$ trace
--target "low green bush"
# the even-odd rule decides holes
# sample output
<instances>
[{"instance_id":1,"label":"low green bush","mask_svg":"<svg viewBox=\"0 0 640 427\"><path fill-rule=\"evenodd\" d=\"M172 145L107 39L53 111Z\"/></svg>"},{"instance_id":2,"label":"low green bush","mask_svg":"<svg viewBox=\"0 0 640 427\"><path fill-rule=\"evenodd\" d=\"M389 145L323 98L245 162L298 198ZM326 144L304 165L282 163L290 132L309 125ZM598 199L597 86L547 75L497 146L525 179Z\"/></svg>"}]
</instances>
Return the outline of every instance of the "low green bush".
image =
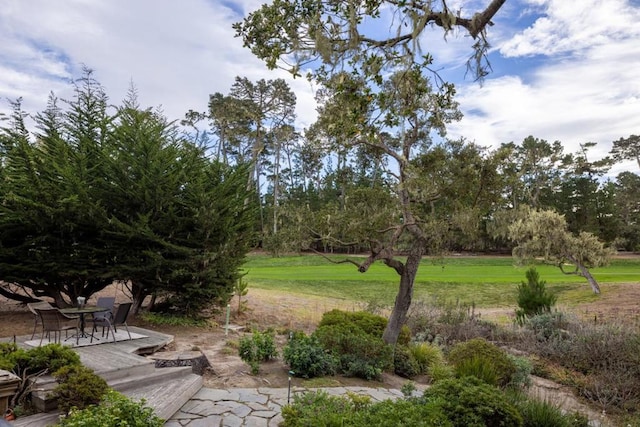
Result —
<instances>
[{"instance_id":1,"label":"low green bush","mask_svg":"<svg viewBox=\"0 0 640 427\"><path fill-rule=\"evenodd\" d=\"M160 326L164 325L173 326L189 326L204 327L208 326L207 320L198 316L187 316L178 314L151 312L144 312L139 316L145 321L151 324Z\"/></svg>"},{"instance_id":2,"label":"low green bush","mask_svg":"<svg viewBox=\"0 0 640 427\"><path fill-rule=\"evenodd\" d=\"M405 346L397 345L394 352L394 372L399 376L410 379L420 374L420 367L418 363L415 359L409 348Z\"/></svg>"},{"instance_id":3,"label":"low green bush","mask_svg":"<svg viewBox=\"0 0 640 427\"><path fill-rule=\"evenodd\" d=\"M550 340L551 338L560 336L562 330L566 329L568 324L565 315L560 312L554 312L550 313L542 313L530 317L524 325L528 329L532 330L537 340L542 342Z\"/></svg>"},{"instance_id":4,"label":"low green bush","mask_svg":"<svg viewBox=\"0 0 640 427\"><path fill-rule=\"evenodd\" d=\"M122 427L126 426L133 427L163 427L164 421L155 415L151 408L144 406L145 401L136 402L113 390L109 390L105 395L103 401L98 405L90 406L82 410L72 409L68 416L62 419L58 425L62 427Z\"/></svg>"},{"instance_id":5,"label":"low green bush","mask_svg":"<svg viewBox=\"0 0 640 427\"><path fill-rule=\"evenodd\" d=\"M538 427L542 426L549 427L589 427L588 418L581 414L577 413L566 413L557 405L551 402L539 400L528 396L522 393L507 393L508 400L518 409L523 418L523 427Z\"/></svg>"},{"instance_id":6,"label":"low green bush","mask_svg":"<svg viewBox=\"0 0 640 427\"><path fill-rule=\"evenodd\" d=\"M239 346L239 354L242 360L250 365L253 374L257 374L259 371L259 366L260 362L264 362L277 357L277 351L273 334L268 332L263 332L255 331L249 336L245 336L240 339Z\"/></svg>"},{"instance_id":7,"label":"low green bush","mask_svg":"<svg viewBox=\"0 0 640 427\"><path fill-rule=\"evenodd\" d=\"M97 375L90 369L84 366L76 366L73 365L60 368L54 373L54 377L59 383L53 390L51 394L57 401L59 409L66 414L73 408L83 409L91 405L96 405L100 403L109 388L105 380Z\"/></svg>"},{"instance_id":8,"label":"low green bush","mask_svg":"<svg viewBox=\"0 0 640 427\"><path fill-rule=\"evenodd\" d=\"M390 426L409 427L452 427L453 425L436 403L424 404L417 399L403 399L395 401L389 400L373 403L356 395L338 396L331 396L323 391L305 393L295 397L293 403L284 407L282 413L284 421L280 426L287 427L386 427Z\"/></svg>"},{"instance_id":9,"label":"low green bush","mask_svg":"<svg viewBox=\"0 0 640 427\"><path fill-rule=\"evenodd\" d=\"M320 390L315 392L308 392L294 396L293 403L282 408L282 416L284 421L281 424L282 427L309 427L307 426L321 427L346 426L353 415L355 408L352 401L345 397L335 396L331 396L325 391Z\"/></svg>"},{"instance_id":10,"label":"low green bush","mask_svg":"<svg viewBox=\"0 0 640 427\"><path fill-rule=\"evenodd\" d=\"M508 358L512 361L515 367L514 373L508 386L517 389L529 388L532 385L531 376L533 369L533 363L526 357L515 356L508 354Z\"/></svg>"},{"instance_id":11,"label":"low green bush","mask_svg":"<svg viewBox=\"0 0 640 427\"><path fill-rule=\"evenodd\" d=\"M478 375L489 374L488 369L495 370L497 385L503 387L510 383L515 372L516 368L512 360L508 358L506 352L493 344L481 338L477 338L465 342L459 343L452 347L448 355L448 359L456 371L463 368L459 375L465 375L464 369L471 369L478 368Z\"/></svg>"},{"instance_id":12,"label":"low green bush","mask_svg":"<svg viewBox=\"0 0 640 427\"><path fill-rule=\"evenodd\" d=\"M375 336L365 333L362 329L342 324L320 326L313 334L324 347L338 358L341 372L346 375L362 378L369 380L378 379L383 372L393 367L393 347L385 343L380 336Z\"/></svg>"},{"instance_id":13,"label":"low green bush","mask_svg":"<svg viewBox=\"0 0 640 427\"><path fill-rule=\"evenodd\" d=\"M444 363L444 355L441 348L437 345L426 342L410 343L409 349L414 359L418 365L419 374L427 374L431 366Z\"/></svg>"},{"instance_id":14,"label":"low green bush","mask_svg":"<svg viewBox=\"0 0 640 427\"><path fill-rule=\"evenodd\" d=\"M337 358L326 350L315 336L307 336L304 334L295 334L284 348L283 353L283 358L293 372L295 377L310 378L333 375L337 372L338 364Z\"/></svg>"},{"instance_id":15,"label":"low green bush","mask_svg":"<svg viewBox=\"0 0 640 427\"><path fill-rule=\"evenodd\" d=\"M387 318L364 311L354 312L349 312L335 309L328 312L324 313L318 327L338 325L348 325L359 328L365 333L375 336L382 336L387 324Z\"/></svg>"},{"instance_id":16,"label":"low green bush","mask_svg":"<svg viewBox=\"0 0 640 427\"><path fill-rule=\"evenodd\" d=\"M492 364L490 359L482 356L472 356L474 357L462 359L454 365L455 377L462 378L471 376L479 379L485 383L496 387L500 387L500 378L497 367Z\"/></svg>"},{"instance_id":17,"label":"low green bush","mask_svg":"<svg viewBox=\"0 0 640 427\"><path fill-rule=\"evenodd\" d=\"M497 388L487 384L474 377L467 377L459 379L448 379L437 382L424 392L423 398L426 403L432 403L438 405L455 427L483 427L487 426L518 427L523 425L522 417L515 407L505 399L504 394Z\"/></svg>"}]
</instances>

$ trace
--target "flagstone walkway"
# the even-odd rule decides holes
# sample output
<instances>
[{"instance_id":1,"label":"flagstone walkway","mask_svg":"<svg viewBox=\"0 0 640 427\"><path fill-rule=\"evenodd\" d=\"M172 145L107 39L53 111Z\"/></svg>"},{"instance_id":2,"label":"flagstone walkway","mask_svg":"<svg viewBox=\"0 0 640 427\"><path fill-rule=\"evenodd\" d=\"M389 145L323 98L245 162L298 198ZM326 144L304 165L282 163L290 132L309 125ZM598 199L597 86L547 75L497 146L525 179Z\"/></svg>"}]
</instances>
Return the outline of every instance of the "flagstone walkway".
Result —
<instances>
[{"instance_id":1,"label":"flagstone walkway","mask_svg":"<svg viewBox=\"0 0 640 427\"><path fill-rule=\"evenodd\" d=\"M281 409L298 394L311 390L299 387L292 387L291 391L285 388L230 389L226 390L203 388L197 393L169 420L165 423L166 427L276 427L282 422ZM394 400L403 396L399 390L393 389L358 387L333 387L321 389L332 395L343 395L350 391L357 394L370 396L373 401Z\"/></svg>"}]
</instances>

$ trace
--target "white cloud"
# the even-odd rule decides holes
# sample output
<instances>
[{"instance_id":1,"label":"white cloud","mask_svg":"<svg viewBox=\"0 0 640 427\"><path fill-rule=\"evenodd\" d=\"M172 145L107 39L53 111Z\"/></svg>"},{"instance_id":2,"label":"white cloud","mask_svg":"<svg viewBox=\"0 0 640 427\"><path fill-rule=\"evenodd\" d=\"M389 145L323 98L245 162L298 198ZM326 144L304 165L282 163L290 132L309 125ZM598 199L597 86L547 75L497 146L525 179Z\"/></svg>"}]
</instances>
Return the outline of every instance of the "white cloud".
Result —
<instances>
[{"instance_id":1,"label":"white cloud","mask_svg":"<svg viewBox=\"0 0 640 427\"><path fill-rule=\"evenodd\" d=\"M638 113L640 109L640 81L637 73L640 68L640 28L629 24L640 16L640 9L621 1L588 1L577 8L574 3L561 0L537 1L546 7L546 14L511 39L504 42L498 49L506 56L525 56L519 63L521 67L532 63L532 68L522 71L522 78L513 74L487 80L483 87L468 84L460 87L459 100L466 117L461 122L451 127L451 136L465 136L483 145L495 146L507 142L521 142L528 134L550 141L560 140L565 146L565 152L576 152L580 143L597 142L598 146L590 152L594 160L606 156L613 140L639 132ZM537 62L527 62L526 57L533 54L539 55ZM620 171L620 165L613 170ZM539 60L543 54L545 61Z\"/></svg>"}]
</instances>

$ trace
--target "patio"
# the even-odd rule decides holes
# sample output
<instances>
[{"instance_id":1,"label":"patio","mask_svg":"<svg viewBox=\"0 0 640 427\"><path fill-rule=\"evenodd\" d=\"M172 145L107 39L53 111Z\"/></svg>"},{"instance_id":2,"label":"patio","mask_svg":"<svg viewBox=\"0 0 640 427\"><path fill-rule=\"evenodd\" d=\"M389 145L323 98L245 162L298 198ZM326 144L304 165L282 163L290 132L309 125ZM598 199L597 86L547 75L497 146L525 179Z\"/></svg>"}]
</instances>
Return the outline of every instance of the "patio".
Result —
<instances>
[{"instance_id":1,"label":"patio","mask_svg":"<svg viewBox=\"0 0 640 427\"><path fill-rule=\"evenodd\" d=\"M145 357L158 351L173 341L173 336L133 326L128 326L133 338L115 342L104 339L85 346L72 347L79 355L82 363L104 378L111 387L137 400L144 398L148 406L152 407L161 418L168 419L202 387L202 377L193 373L190 366L178 367L156 368L156 363L153 359ZM58 415L55 402L47 401L46 395L55 385L55 381L49 376L43 376L37 380L36 390L32 395L34 406L44 413L19 418L13 422L13 426L23 426L42 427L51 425L57 421ZM40 342L38 335L31 341L31 335L15 337L15 341L21 348L33 348L26 343L32 344ZM0 342L13 342L13 337L0 338ZM62 344L75 344L75 339L72 339Z\"/></svg>"}]
</instances>

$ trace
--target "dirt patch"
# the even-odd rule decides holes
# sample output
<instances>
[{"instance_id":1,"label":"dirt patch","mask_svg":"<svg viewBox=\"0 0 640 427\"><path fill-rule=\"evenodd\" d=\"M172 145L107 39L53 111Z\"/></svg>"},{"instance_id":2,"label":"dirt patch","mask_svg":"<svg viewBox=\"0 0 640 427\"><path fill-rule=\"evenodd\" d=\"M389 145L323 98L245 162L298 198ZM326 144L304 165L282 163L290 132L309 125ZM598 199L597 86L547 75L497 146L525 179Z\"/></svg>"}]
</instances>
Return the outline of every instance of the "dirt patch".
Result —
<instances>
[{"instance_id":1,"label":"dirt patch","mask_svg":"<svg viewBox=\"0 0 640 427\"><path fill-rule=\"evenodd\" d=\"M239 358L237 349L238 341L243 334L242 330L230 330L225 334L226 313L222 312L210 319L211 326L207 328L162 326L150 325L135 316L129 319L129 324L149 328L173 335L175 339L167 350L200 350L206 355L213 369L205 375L205 386L210 388L255 387L287 387L289 380L288 369L281 358L262 364L258 375L252 375L249 366ZM277 333L277 342L280 351L287 340L286 331L295 330L312 331L324 312L336 308L356 311L364 307L349 301L311 296L283 295L264 290L251 289L246 298L246 309L238 315L236 299L231 302L231 323L247 329L254 327L261 330L272 327ZM640 283L618 284L604 289L603 294L597 301L576 306L571 310L576 314L590 318L638 322L640 315ZM33 315L21 304L0 298L0 337L7 337L31 334L33 330ZM385 374L381 382L371 382L358 379L338 377L324 378L315 384L319 386L340 386L338 385L400 388L407 379ZM483 318L490 319L511 316L514 309L482 309ZM111 288L104 291L104 295L115 296L119 302L128 300L122 289ZM298 378L291 378L292 385L310 386L308 382ZM425 382L418 379L417 384L424 386Z\"/></svg>"}]
</instances>

